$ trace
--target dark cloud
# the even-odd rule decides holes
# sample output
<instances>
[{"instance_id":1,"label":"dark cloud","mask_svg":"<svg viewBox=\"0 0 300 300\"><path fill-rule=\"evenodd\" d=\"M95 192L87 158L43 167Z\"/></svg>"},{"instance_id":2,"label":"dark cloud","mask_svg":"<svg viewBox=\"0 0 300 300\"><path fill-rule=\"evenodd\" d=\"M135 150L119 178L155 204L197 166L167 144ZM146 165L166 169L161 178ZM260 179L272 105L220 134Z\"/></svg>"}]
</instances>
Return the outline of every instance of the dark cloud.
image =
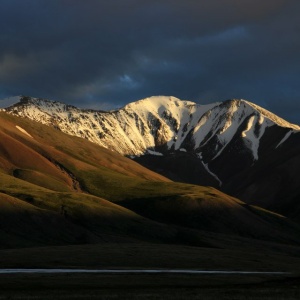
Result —
<instances>
[{"instance_id":1,"label":"dark cloud","mask_svg":"<svg viewBox=\"0 0 300 300\"><path fill-rule=\"evenodd\" d=\"M22 94L61 100L83 107L111 108L121 106L128 102L152 95L171 95L204 103L232 98L244 98L259 104L293 122L300 123L300 87L298 82L300 77L300 62L299 58L300 42L300 25L298 13L300 9L300 2L296 0L227 0L223 1L219 0L158 0L147 1L133 0L83 0L1 0L0 7L0 98Z\"/></svg>"}]
</instances>

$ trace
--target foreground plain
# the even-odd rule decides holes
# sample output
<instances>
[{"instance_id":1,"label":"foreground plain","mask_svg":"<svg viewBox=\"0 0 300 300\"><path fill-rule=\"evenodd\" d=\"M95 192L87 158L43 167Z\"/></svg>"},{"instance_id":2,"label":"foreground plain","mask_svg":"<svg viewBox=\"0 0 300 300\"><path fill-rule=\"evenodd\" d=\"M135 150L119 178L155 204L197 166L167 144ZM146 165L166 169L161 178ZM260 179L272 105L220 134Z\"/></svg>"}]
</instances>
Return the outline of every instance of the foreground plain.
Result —
<instances>
[{"instance_id":1,"label":"foreground plain","mask_svg":"<svg viewBox=\"0 0 300 300\"><path fill-rule=\"evenodd\" d=\"M0 262L1 268L80 268L95 269L99 268L120 269L151 269L155 268L170 269L234 270L255 271L275 271L290 272L290 274L270 275L257 274L245 275L200 275L178 274L68 274L20 274L0 275L0 299L217 299L300 299L300 252L298 247L291 247L273 244L266 248L247 248L234 246L235 249L223 249L174 245L158 245L147 243L132 243L130 244L114 244L69 246L3 250L0 251ZM271 246L275 249L270 251Z\"/></svg>"},{"instance_id":2,"label":"foreground plain","mask_svg":"<svg viewBox=\"0 0 300 300\"><path fill-rule=\"evenodd\" d=\"M300 295L299 285L300 281L300 277L291 277L261 276L223 276L159 275L128 275L124 276L112 275L79 275L70 274L68 275L37 275L0 276L0 299L217 299L268 299L277 300L281 299L290 300L294 300L299 299Z\"/></svg>"}]
</instances>

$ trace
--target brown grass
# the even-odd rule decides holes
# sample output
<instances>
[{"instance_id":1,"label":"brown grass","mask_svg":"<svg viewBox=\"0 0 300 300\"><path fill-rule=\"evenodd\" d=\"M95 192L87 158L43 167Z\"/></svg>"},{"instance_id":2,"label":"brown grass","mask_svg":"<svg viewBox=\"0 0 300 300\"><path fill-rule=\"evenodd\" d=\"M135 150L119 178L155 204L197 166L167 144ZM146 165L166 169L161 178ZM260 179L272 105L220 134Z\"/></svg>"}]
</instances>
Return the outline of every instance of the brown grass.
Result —
<instances>
[{"instance_id":1,"label":"brown grass","mask_svg":"<svg viewBox=\"0 0 300 300\"><path fill-rule=\"evenodd\" d=\"M89 236L95 235L104 241L111 234L117 239L121 236L126 239L138 239L150 241L189 243L197 245L204 245L201 237L202 231L207 231L264 240L277 241L288 243L300 243L299 228L281 216L249 206L212 188L171 182L165 178L144 168L133 161L79 138L69 136L51 128L32 121L0 113L0 168L2 162L2 173L0 173L2 183L0 191L15 198L29 203L33 206L59 215L63 205L67 215L67 222L89 232ZM33 138L28 136L17 129L16 124L26 130ZM81 240L91 241L90 237ZM30 229L26 233L30 237Z\"/></svg>"}]
</instances>

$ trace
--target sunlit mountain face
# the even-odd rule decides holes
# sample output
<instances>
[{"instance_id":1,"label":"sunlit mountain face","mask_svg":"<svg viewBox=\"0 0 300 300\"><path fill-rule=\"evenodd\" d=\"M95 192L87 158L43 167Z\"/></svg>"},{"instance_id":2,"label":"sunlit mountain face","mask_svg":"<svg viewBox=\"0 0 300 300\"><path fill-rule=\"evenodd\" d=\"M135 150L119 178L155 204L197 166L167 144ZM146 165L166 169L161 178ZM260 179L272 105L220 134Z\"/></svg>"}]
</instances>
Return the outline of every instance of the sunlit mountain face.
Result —
<instances>
[{"instance_id":1,"label":"sunlit mountain face","mask_svg":"<svg viewBox=\"0 0 300 300\"><path fill-rule=\"evenodd\" d=\"M258 152L260 141L267 129L275 125L286 129L286 134L277 136L278 146L286 140L293 133L300 129L299 126L291 124L262 108L250 102L242 100L233 100L205 105L199 105L190 101L183 101L173 97L165 97L161 96L144 99L127 105L121 109L108 112L89 110L84 110L59 102L27 97L21 98L20 102L6 109L7 112L32 119L57 128L66 133L84 138L123 155L135 155L154 154L161 155L168 152L177 151L193 151L206 163L213 161L223 152L238 132L241 140L254 160L258 160L259 154ZM209 153L204 149L209 148Z\"/></svg>"},{"instance_id":2,"label":"sunlit mountain face","mask_svg":"<svg viewBox=\"0 0 300 300\"><path fill-rule=\"evenodd\" d=\"M150 169L176 181L212 186L245 200L282 213L287 213L289 202L295 202L298 194L297 179L290 180L286 178L298 178L296 169L291 167L296 165L298 159L299 135L299 126L290 123L270 112L248 101L242 100L232 100L204 105L200 105L190 101L185 101L172 97L158 96L144 99L131 103L118 110L105 112L101 111L81 109L59 102L27 97L23 97L16 104L5 109L6 113L28 118L55 128L68 134L83 138L117 153L131 158ZM299 214L297 210L290 210L296 219ZM281 203L282 193L288 199ZM290 192L285 191L290 188Z\"/></svg>"}]
</instances>

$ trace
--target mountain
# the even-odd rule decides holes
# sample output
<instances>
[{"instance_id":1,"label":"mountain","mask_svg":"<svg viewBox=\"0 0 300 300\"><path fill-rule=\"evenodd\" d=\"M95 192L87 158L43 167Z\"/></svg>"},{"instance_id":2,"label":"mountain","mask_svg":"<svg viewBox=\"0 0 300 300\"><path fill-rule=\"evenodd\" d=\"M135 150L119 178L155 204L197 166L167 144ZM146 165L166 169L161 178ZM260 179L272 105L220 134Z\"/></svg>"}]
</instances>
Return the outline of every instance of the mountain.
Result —
<instances>
[{"instance_id":1,"label":"mountain","mask_svg":"<svg viewBox=\"0 0 300 300\"><path fill-rule=\"evenodd\" d=\"M290 216L300 221L300 204L297 200L300 195L298 184L300 178L297 169L299 162L300 127L286 121L266 110L250 102L243 100L229 100L208 105L199 105L190 101L182 101L173 97L158 96L145 99L129 104L118 110L107 112L91 110L84 110L58 102L27 97L22 97L18 103L5 109L6 113L28 118L55 128L68 134L84 138L103 147L132 158L144 166L173 180L188 183L213 186L245 201ZM283 197L288 199L283 202Z\"/></svg>"},{"instance_id":2,"label":"mountain","mask_svg":"<svg viewBox=\"0 0 300 300\"><path fill-rule=\"evenodd\" d=\"M66 133L84 138L123 155L141 155L146 153L160 155L167 151L196 151L204 162L208 162L216 160L235 138L238 133L252 160L258 160L260 142L268 128L276 126L284 129L285 133L277 136L278 141L277 146L284 142L291 134L300 130L299 126L291 124L262 108L245 100L229 100L224 102L207 105L201 105L188 101L182 101L176 98L159 96L145 99L127 105L119 110L107 112L81 109L55 101L25 97L21 98L19 103L5 109L7 112L26 117L44 124L52 126Z\"/></svg>"},{"instance_id":3,"label":"mountain","mask_svg":"<svg viewBox=\"0 0 300 300\"><path fill-rule=\"evenodd\" d=\"M145 168L130 159L85 140L72 136L40 123L1 112L0 120L0 247L5 248L53 245L118 242L140 242L184 244L209 247L219 247L233 239L244 244L243 238L253 244L257 240L281 243L300 244L300 226L282 216L245 203L213 188L173 182L164 177Z\"/></svg>"}]
</instances>

